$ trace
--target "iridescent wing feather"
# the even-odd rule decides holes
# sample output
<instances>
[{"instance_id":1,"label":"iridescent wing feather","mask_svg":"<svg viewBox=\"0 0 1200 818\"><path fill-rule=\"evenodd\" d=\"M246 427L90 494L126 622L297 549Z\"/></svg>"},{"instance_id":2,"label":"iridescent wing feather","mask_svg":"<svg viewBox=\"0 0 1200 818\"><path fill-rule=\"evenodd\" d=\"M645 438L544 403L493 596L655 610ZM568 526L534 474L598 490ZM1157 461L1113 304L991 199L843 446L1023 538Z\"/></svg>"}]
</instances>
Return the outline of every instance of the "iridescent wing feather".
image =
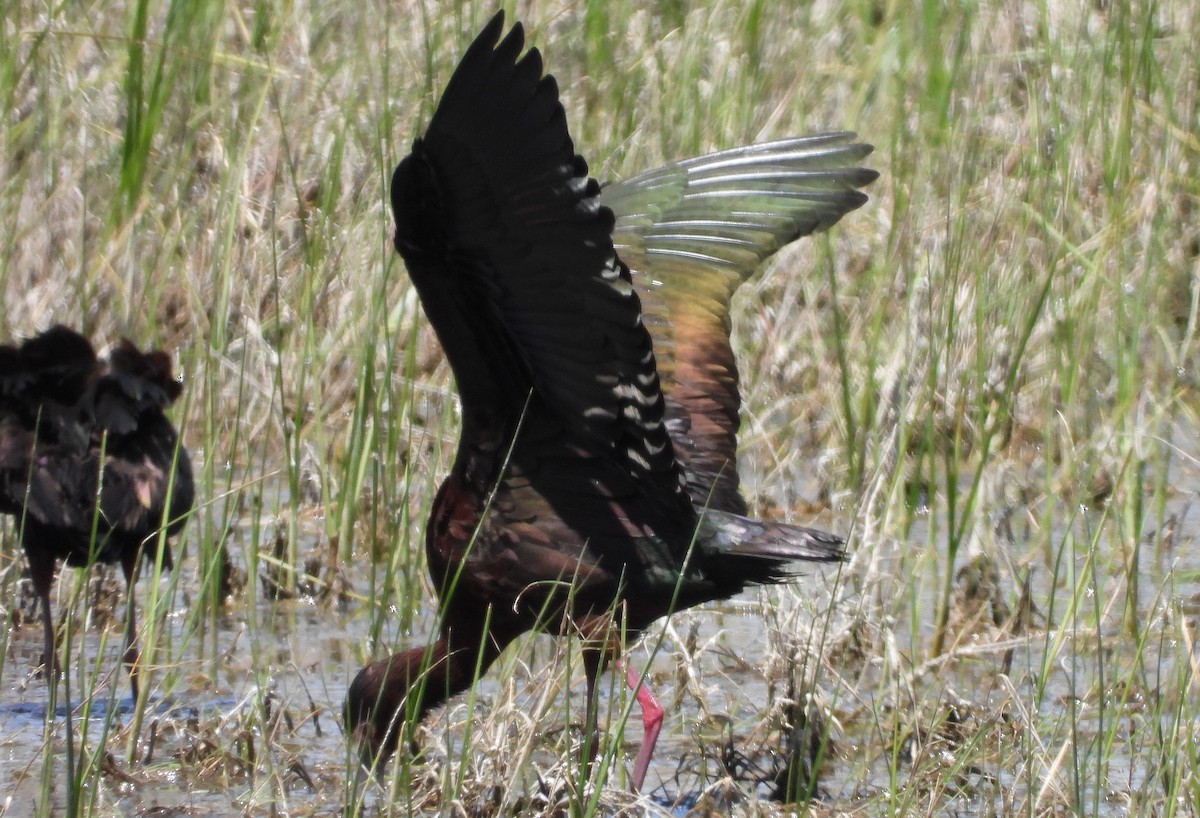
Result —
<instances>
[{"instance_id":1,"label":"iridescent wing feather","mask_svg":"<svg viewBox=\"0 0 1200 818\"><path fill-rule=\"evenodd\" d=\"M644 310L644 321L653 335L659 375L666 398L666 418L687 476L693 503L744 514L735 463L740 401L736 364L730 344L730 301L736 288L786 244L829 227L868 198L856 189L873 181L879 174L856 164L873 150L869 145L853 142L854 134L845 132L789 139L733 149L675 163L603 188L600 201L615 212L614 245L630 270Z\"/></svg>"}]
</instances>

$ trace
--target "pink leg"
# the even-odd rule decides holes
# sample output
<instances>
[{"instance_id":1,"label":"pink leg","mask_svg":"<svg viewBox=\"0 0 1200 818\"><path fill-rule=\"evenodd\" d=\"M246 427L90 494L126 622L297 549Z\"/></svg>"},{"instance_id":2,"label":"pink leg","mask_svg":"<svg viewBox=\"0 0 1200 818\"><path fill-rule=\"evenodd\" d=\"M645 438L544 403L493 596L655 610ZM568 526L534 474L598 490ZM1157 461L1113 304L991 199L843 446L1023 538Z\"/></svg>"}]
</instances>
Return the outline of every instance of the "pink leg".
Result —
<instances>
[{"instance_id":1,"label":"pink leg","mask_svg":"<svg viewBox=\"0 0 1200 818\"><path fill-rule=\"evenodd\" d=\"M643 739L632 773L632 791L639 792L642 785L662 726L664 711L648 687L641 683L641 675L622 658L617 662L625 666L627 684L634 693L642 711L644 732Z\"/></svg>"}]
</instances>

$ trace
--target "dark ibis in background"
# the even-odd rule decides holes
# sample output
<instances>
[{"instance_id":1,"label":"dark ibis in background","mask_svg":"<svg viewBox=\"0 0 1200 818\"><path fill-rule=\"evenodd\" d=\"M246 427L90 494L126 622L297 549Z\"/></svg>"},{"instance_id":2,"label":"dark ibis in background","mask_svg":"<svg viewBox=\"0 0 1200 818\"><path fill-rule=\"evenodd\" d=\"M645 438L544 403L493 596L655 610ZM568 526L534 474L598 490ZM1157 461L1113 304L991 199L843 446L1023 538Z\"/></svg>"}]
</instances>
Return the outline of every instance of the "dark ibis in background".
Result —
<instances>
[{"instance_id":1,"label":"dark ibis in background","mask_svg":"<svg viewBox=\"0 0 1200 818\"><path fill-rule=\"evenodd\" d=\"M190 459L165 411L181 393L182 386L173 376L169 355L159 350L143 352L128 341L119 342L104 359L98 359L89 340L67 327L56 326L18 345L0 345L0 512L13 515L43 617L45 648L43 659L49 677L59 669L49 595L59 560L77 568L95 563L120 564L131 597L125 625L126 662L135 701L138 695L138 658L134 590L135 571L140 562L155 559L161 545L163 566L169 569L174 565L167 538L180 531L193 504L194 488Z\"/></svg>"}]
</instances>

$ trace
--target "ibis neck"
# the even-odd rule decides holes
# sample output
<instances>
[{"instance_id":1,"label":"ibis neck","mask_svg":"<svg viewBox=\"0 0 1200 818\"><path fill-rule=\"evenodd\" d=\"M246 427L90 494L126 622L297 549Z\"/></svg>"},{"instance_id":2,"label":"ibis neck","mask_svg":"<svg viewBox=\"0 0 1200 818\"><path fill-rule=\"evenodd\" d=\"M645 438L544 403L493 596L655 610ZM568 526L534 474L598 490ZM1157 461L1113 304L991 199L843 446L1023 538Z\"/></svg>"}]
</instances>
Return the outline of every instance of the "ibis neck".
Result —
<instances>
[{"instance_id":1,"label":"ibis neck","mask_svg":"<svg viewBox=\"0 0 1200 818\"><path fill-rule=\"evenodd\" d=\"M373 663L359 672L348 690L346 715L348 730L358 741L365 763L384 763L395 750L402 736L407 735L407 726L417 724L428 711L442 704L451 697L469 688L499 655L503 647L487 636L474 641L474 646L451 650L448 639L444 636L426 647L414 648Z\"/></svg>"}]
</instances>

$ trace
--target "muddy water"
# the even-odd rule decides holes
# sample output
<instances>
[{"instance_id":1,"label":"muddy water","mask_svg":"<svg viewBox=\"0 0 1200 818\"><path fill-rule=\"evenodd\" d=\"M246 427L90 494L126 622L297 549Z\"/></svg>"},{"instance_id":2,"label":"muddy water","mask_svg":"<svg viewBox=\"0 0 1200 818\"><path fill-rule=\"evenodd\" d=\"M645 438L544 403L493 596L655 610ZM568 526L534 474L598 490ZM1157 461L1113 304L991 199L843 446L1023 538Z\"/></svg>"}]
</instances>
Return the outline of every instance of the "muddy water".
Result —
<instances>
[{"instance_id":1,"label":"muddy water","mask_svg":"<svg viewBox=\"0 0 1200 818\"><path fill-rule=\"evenodd\" d=\"M128 736L133 717L126 676L119 666L119 628L113 625L102 639L91 629L72 653L71 663L96 677L88 717L77 714L75 739L109 751L100 785L86 792L100 814L173 816L334 815L344 807L348 756L339 714L349 680L365 660L370 616L360 607L342 611L303 600L273 602L262 599L250 617L226 617L202 633L186 632L187 606L182 600L164 621L173 667L159 675L136 743ZM804 628L828 597L834 572L826 572L791 590L749 594L738 601L677 616L667 628L648 677L670 711L646 788L660 797L690 796L722 777L717 757L728 742L742 786L763 796L771 787L751 783L778 768L778 721L764 709L785 694L787 668L781 668L781 632L805 643ZM474 706L461 698L434 717L427 736L434 759L457 756L468 725L480 743L502 748L525 716L534 735L561 736L580 714L583 685L577 657L569 674L554 640L543 637L524 642L482 680ZM45 734L47 694L44 681L33 672L41 652L40 626L35 620L9 632L0 684L0 816L34 815L45 770L52 778L52 803L58 813L65 804L64 711L60 709L49 741ZM823 768L823 794L844 805L877 794L889 785L889 741L877 728L899 701L884 669L888 657L869 657L858 667L859 679L825 677L822 686L837 742ZM1200 605L1200 555L1190 545L1200 526L1200 467L1184 456L1173 462L1167 510L1178 533L1176 547L1143 559L1137 609L1148 620L1170 600L1194 614ZM996 666L1004 653L981 642L976 665L967 660L945 675L934 667L912 677L921 701L959 702L955 724L990 719L986 708L1008 695L997 681ZM1038 695L1036 706L1049 710L1084 701L1101 649L1083 648L1061 654L1070 658ZM1031 784L1016 755L996 762L980 790L992 806L1003 806L1005 788L1027 791ZM932 615L914 623L891 623L900 664L911 671L921 660L911 646L929 641ZM1013 640L1008 681L1021 691L1042 660L1045 642ZM1148 773L1118 751L1108 772L1134 791ZM1045 616L1055 593L1048 570L1034 570L1030 583L1039 613ZM424 613L412 634L385 634L389 650L416 644L433 629L432 612ZM1098 523L1097 512L1083 510L1062 533L1085 539ZM1168 642L1145 654L1167 674L1175 672L1175 646ZM921 734L895 742L919 764ZM640 735L635 715L628 729L627 764ZM1099 814L1122 814L1120 799L1097 803ZM533 752L532 765L554 766L554 752ZM919 600L923 611L933 612L933 582ZM633 655L639 665L648 659L644 646ZM920 543L925 535L919 524L910 537ZM358 588L368 587L366 577L350 577ZM1079 725L1101 730L1082 714ZM194 581L185 565L181 586ZM505 709L491 725L493 708ZM53 752L45 767L47 740Z\"/></svg>"}]
</instances>

